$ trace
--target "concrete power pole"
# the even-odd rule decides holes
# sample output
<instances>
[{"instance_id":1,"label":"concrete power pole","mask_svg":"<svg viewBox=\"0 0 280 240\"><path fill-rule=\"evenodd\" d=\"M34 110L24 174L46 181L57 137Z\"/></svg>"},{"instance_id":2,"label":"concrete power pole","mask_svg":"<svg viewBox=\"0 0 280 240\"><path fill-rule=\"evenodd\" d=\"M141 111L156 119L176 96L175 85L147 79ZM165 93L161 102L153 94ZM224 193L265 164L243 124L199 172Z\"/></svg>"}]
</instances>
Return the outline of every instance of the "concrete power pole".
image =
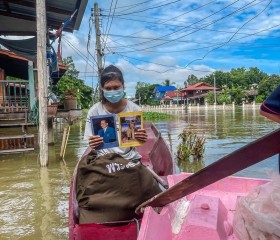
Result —
<instances>
[{"instance_id":1,"label":"concrete power pole","mask_svg":"<svg viewBox=\"0 0 280 240\"><path fill-rule=\"evenodd\" d=\"M36 1L36 10L37 44L37 65L38 83L39 117L39 131L40 163L42 167L48 166L48 138L47 115L47 84L48 80L47 69L46 46L46 8L45 1Z\"/></svg>"},{"instance_id":2,"label":"concrete power pole","mask_svg":"<svg viewBox=\"0 0 280 240\"><path fill-rule=\"evenodd\" d=\"M96 42L97 60L98 69L98 73L99 91L99 96L101 96L101 87L100 83L102 70L103 70L102 63L102 58L103 54L102 51L100 38L101 34L99 26L100 26L99 19L99 12L98 5L96 2L94 5L94 14L95 24Z\"/></svg>"}]
</instances>

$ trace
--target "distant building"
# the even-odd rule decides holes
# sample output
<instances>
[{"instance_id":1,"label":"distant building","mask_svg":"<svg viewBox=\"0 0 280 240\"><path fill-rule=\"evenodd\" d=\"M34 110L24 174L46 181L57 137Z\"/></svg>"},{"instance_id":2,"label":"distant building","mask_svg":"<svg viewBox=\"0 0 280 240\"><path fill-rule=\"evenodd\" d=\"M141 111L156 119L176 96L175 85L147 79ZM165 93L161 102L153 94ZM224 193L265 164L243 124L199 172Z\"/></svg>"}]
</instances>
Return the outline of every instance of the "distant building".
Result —
<instances>
[{"instance_id":1,"label":"distant building","mask_svg":"<svg viewBox=\"0 0 280 240\"><path fill-rule=\"evenodd\" d=\"M172 103L171 102L174 104L185 104L186 102L186 100L184 96L184 93L180 92L180 90L178 89L174 91L172 91L166 92L165 99L164 97L161 101L164 103L166 102L164 102L166 98L170 100L172 100L168 102Z\"/></svg>"},{"instance_id":2,"label":"distant building","mask_svg":"<svg viewBox=\"0 0 280 240\"><path fill-rule=\"evenodd\" d=\"M175 91L176 89L176 87L174 86L159 86L155 87L155 88L153 92L153 99L159 101L163 98L165 97L166 93L167 92L171 91Z\"/></svg>"},{"instance_id":3,"label":"distant building","mask_svg":"<svg viewBox=\"0 0 280 240\"><path fill-rule=\"evenodd\" d=\"M188 104L197 105L197 104L202 105L206 104L205 103L205 97L208 93L209 92L214 92L215 89L217 93L221 91L220 90L219 88L216 88L205 82L198 82L198 83L191 85L189 85L179 91L184 95L184 99L186 99Z\"/></svg>"}]
</instances>

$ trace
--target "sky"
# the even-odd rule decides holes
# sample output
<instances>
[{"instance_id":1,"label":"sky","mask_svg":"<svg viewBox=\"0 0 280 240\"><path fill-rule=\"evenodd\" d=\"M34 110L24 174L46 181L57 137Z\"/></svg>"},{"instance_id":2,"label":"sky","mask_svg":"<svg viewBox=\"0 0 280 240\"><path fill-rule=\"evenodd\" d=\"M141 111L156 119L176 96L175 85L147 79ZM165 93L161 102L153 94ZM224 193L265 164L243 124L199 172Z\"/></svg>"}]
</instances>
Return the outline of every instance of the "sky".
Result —
<instances>
[{"instance_id":1,"label":"sky","mask_svg":"<svg viewBox=\"0 0 280 240\"><path fill-rule=\"evenodd\" d=\"M280 1L274 0L227 0L223 1L203 0L148 0L101 0L96 2L100 10L101 16L99 15L101 36L101 42L103 50L103 67L113 63L122 70L125 80L125 90L128 96L134 97L136 82L143 82L151 84L161 84L167 79L178 88L182 88L189 75L193 74L199 77L206 76L217 70L224 71L229 71L233 68L246 67L244 68L256 67L269 74L280 74L279 52L280 48ZM94 2L89 0L79 31L73 33L64 33L62 40L63 57L72 56L76 67L80 72L79 78L84 80L87 85L95 87L97 83L94 18L91 18L91 10L94 6Z\"/></svg>"}]
</instances>

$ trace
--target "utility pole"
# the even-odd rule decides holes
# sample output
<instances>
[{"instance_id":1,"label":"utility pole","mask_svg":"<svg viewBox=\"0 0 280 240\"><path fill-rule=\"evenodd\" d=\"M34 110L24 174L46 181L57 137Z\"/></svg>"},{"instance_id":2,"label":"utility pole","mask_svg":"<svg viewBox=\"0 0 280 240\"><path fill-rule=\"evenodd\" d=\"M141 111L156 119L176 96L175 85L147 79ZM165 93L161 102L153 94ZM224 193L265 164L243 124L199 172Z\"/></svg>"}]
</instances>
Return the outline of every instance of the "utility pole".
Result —
<instances>
[{"instance_id":1,"label":"utility pole","mask_svg":"<svg viewBox=\"0 0 280 240\"><path fill-rule=\"evenodd\" d=\"M101 96L101 87L100 83L102 70L103 70L102 63L102 58L103 54L102 51L100 38L101 34L99 26L100 26L99 21L99 12L98 5L96 2L94 5L94 12L95 26L96 40L96 44L97 60L98 74L99 92L99 96Z\"/></svg>"},{"instance_id":2,"label":"utility pole","mask_svg":"<svg viewBox=\"0 0 280 240\"><path fill-rule=\"evenodd\" d=\"M38 85L38 89L39 111L39 141L40 153L39 151L40 159L40 164L43 168L48 165L48 136L47 113L47 84L48 80L47 69L46 44L46 8L45 1L36 1L36 10L37 44L37 63Z\"/></svg>"}]
</instances>

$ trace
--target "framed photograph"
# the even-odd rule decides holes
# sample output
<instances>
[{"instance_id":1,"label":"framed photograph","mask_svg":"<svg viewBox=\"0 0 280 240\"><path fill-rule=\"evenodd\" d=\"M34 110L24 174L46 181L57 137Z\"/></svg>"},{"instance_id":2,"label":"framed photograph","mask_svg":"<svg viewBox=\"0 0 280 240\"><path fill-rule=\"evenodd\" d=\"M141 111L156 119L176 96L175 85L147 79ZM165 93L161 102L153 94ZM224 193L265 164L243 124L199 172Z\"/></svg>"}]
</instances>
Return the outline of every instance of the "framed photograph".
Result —
<instances>
[{"instance_id":1,"label":"framed photograph","mask_svg":"<svg viewBox=\"0 0 280 240\"><path fill-rule=\"evenodd\" d=\"M96 148L96 150L98 150L106 148L118 147L119 145L117 131L116 123L116 119L114 114L107 114L109 115L105 115L93 116L90 118L92 131L93 135L98 135L101 137L103 137L103 141L104 143Z\"/></svg>"},{"instance_id":2,"label":"framed photograph","mask_svg":"<svg viewBox=\"0 0 280 240\"><path fill-rule=\"evenodd\" d=\"M140 146L142 143L136 140L134 135L138 130L139 129L143 128L143 117L142 112L126 112L124 113L119 113L118 115L119 129L119 145L122 147Z\"/></svg>"}]
</instances>

